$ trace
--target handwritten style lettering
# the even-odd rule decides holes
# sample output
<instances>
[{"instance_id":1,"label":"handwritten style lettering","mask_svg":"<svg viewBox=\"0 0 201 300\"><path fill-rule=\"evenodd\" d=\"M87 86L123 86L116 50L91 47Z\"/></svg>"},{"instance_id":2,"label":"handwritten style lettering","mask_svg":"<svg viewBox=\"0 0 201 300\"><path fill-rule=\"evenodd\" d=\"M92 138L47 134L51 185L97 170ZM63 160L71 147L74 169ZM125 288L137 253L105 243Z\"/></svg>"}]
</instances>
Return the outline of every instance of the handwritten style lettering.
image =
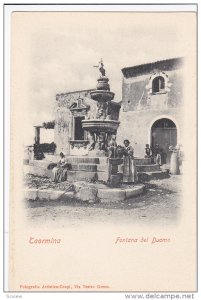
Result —
<instances>
[{"instance_id":1,"label":"handwritten style lettering","mask_svg":"<svg viewBox=\"0 0 201 300\"><path fill-rule=\"evenodd\" d=\"M61 239L52 238L44 239L38 238L40 239L38 239L34 237L30 237L29 239L29 243L32 244L59 244L61 243Z\"/></svg>"},{"instance_id":2,"label":"handwritten style lettering","mask_svg":"<svg viewBox=\"0 0 201 300\"><path fill-rule=\"evenodd\" d=\"M125 238L117 237L116 240L115 244L118 243L127 243L128 242L129 243L138 242L138 238Z\"/></svg>"}]
</instances>

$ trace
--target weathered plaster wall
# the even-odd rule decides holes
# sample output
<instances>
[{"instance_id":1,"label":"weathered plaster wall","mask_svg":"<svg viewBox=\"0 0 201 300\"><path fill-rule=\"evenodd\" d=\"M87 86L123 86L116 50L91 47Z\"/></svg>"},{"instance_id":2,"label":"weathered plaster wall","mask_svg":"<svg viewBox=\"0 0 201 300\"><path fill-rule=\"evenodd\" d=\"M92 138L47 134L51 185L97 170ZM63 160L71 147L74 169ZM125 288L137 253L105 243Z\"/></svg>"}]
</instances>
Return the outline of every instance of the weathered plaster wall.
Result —
<instances>
[{"instance_id":1,"label":"weathered plaster wall","mask_svg":"<svg viewBox=\"0 0 201 300\"><path fill-rule=\"evenodd\" d=\"M129 139L135 150L135 156L142 157L144 156L145 143L151 144L151 127L156 120L163 118L169 118L176 124L177 130L177 143L182 143L182 123L183 92L182 79L182 64L174 64L172 65L167 62L160 62L161 69L156 69L149 65L149 69L146 73L146 65L143 65L142 72L135 76L135 75L130 76L131 73L123 77L122 86L122 104L120 112L120 126L117 132L117 142L121 144L125 138ZM79 97L83 98L85 104L91 106L86 116L92 118L96 116L96 102L90 98L90 90L81 91L57 95L55 109L55 142L57 146L57 153L62 151L67 155L72 154L70 147L69 139L73 139L72 132L72 114L69 108ZM155 77L160 75L164 77L165 81L165 89L158 93L153 94L152 89L152 82ZM80 155L85 154L80 152Z\"/></svg>"},{"instance_id":2,"label":"weathered plaster wall","mask_svg":"<svg viewBox=\"0 0 201 300\"><path fill-rule=\"evenodd\" d=\"M151 109L153 108L156 109L177 107L182 105L183 98L182 91L182 70L173 70L171 71L163 72L162 74L166 81L166 86L164 92L156 94L152 94L152 83L153 77L160 74L160 72L152 73L130 78L123 78L122 89L122 107L123 111L129 111Z\"/></svg>"},{"instance_id":3,"label":"weathered plaster wall","mask_svg":"<svg viewBox=\"0 0 201 300\"><path fill-rule=\"evenodd\" d=\"M181 112L179 108L173 109L174 108L166 110L160 110L162 111L157 110L143 111L144 110L136 111L124 112L123 109L120 113L120 126L118 130L117 139L117 144L123 144L123 139L129 139L135 151L135 156L140 157L144 157L144 149L146 143L151 144L151 127L156 120L162 118L169 118L176 124L177 128L177 142L182 144L182 138L183 134L182 129L182 117Z\"/></svg>"},{"instance_id":4,"label":"weathered plaster wall","mask_svg":"<svg viewBox=\"0 0 201 300\"><path fill-rule=\"evenodd\" d=\"M129 139L135 150L135 156L144 157L144 149L146 143L151 144L151 127L157 119L165 118L169 118L176 124L177 130L177 143L182 143L182 123L183 125L182 116L183 99L182 76L182 69L177 69L171 70L169 67L167 71L163 70L162 74L165 79L165 89L162 93L152 94L152 81L155 76L159 76L160 70L134 77L128 78L123 77L122 88L122 107L120 113L120 125L117 136L117 142L122 144L124 139Z\"/></svg>"},{"instance_id":5,"label":"weathered plaster wall","mask_svg":"<svg viewBox=\"0 0 201 300\"><path fill-rule=\"evenodd\" d=\"M79 97L83 98L83 102L87 105L90 105L90 109L88 113L89 114L95 114L96 103L91 99L90 98L90 93L91 90L81 91L69 93L60 94L56 95L55 112L55 121L54 138L54 142L57 144L56 153L60 153L61 151L65 153L65 155L69 155L70 153L70 145L69 140L73 138L72 135L72 119L73 119L71 111L69 109L71 105L75 102L76 102Z\"/></svg>"}]
</instances>

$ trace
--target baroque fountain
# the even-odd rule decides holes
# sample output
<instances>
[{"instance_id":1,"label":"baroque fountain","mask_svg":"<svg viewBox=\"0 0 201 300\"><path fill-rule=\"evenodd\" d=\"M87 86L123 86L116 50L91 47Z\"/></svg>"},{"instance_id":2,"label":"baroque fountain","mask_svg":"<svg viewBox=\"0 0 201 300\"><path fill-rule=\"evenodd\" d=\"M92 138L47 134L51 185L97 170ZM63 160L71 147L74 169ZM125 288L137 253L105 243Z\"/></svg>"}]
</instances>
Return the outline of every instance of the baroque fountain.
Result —
<instances>
[{"instance_id":1,"label":"baroque fountain","mask_svg":"<svg viewBox=\"0 0 201 300\"><path fill-rule=\"evenodd\" d=\"M74 186L73 191L68 192L68 187L65 192L61 191L45 190L37 189L33 194L33 190L28 190L24 198L33 199L44 199L49 198L53 199L68 199L70 193L73 198L83 201L94 202L98 201L105 202L113 202L125 200L138 195L142 193L144 186L139 184L132 187L125 188L121 185L123 177L122 170L120 166L123 162L122 156L121 147L116 145L116 136L119 125L119 114L121 105L113 100L115 94L110 91L109 79L106 74L102 60L99 65L100 77L96 80L98 81L96 90L90 90L91 101L96 101L95 109L91 110L90 114L87 113L85 118L82 122L82 128L86 131L89 142L89 148L88 155L80 156L76 156L70 155L66 157L69 165L67 181L67 187L69 186L69 182L73 183L70 187ZM32 159L27 167L26 172L35 176L52 177L52 169L50 166L55 166L58 158L55 154L46 159L40 160ZM58 192L62 195L58 198Z\"/></svg>"},{"instance_id":2,"label":"baroque fountain","mask_svg":"<svg viewBox=\"0 0 201 300\"><path fill-rule=\"evenodd\" d=\"M120 123L119 120L119 113L121 106L117 103L113 101L115 93L111 92L110 89L109 80L105 73L104 65L103 65L102 59L99 66L100 76L98 79L97 89L90 92L91 99L97 102L96 116L90 116L89 118L82 121L82 127L88 132L88 136L90 140L89 156L94 156L99 157L104 156L108 156L108 148L110 143L112 139L114 140Z\"/></svg>"},{"instance_id":3,"label":"baroque fountain","mask_svg":"<svg viewBox=\"0 0 201 300\"><path fill-rule=\"evenodd\" d=\"M110 91L109 79L106 74L102 60L101 59L99 66L100 76L97 81L98 81L96 90L90 91L91 99L97 102L96 115L82 121L82 125L83 129L87 131L89 139L90 139L89 156L100 157L108 156L107 167L108 174L107 177L107 183L112 186L118 186L122 180L122 173L118 172L118 165L122 164L123 160L118 149L116 142L116 134L120 123L119 120L119 113L121 106L117 103L113 101L114 97L114 93Z\"/></svg>"}]
</instances>

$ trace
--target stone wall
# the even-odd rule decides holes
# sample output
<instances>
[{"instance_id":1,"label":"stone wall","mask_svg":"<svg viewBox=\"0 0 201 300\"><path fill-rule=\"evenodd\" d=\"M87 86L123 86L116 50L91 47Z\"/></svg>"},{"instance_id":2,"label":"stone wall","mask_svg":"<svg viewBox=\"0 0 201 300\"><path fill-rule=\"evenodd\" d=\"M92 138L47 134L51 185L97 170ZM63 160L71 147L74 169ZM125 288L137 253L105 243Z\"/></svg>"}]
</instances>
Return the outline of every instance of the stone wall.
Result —
<instances>
[{"instance_id":1,"label":"stone wall","mask_svg":"<svg viewBox=\"0 0 201 300\"><path fill-rule=\"evenodd\" d=\"M135 156L140 157L144 157L144 149L146 143L151 144L151 127L156 120L163 118L168 118L174 122L177 128L177 143L182 143L182 128L183 88L182 84L183 80L182 75L182 64L178 65L168 65L163 66L162 70L158 69L151 69L149 64L149 72L146 72L146 65L143 65L143 72L136 74L130 72L134 72L137 67L129 68L129 72L122 70L124 74L122 85L122 107L120 113L120 125L117 136L117 142L122 144L124 139L129 139L135 150ZM158 76L162 76L165 81L165 89L157 93L153 93L152 86L152 80Z\"/></svg>"},{"instance_id":2,"label":"stone wall","mask_svg":"<svg viewBox=\"0 0 201 300\"><path fill-rule=\"evenodd\" d=\"M72 132L73 118L72 114L70 110L71 105L77 101L79 97L83 99L83 103L90 106L86 116L95 114L96 104L91 98L90 100L90 91L93 91L91 90L87 90L83 91L80 91L68 93L58 94L56 96L56 100L54 112L55 112L55 121L54 138L54 142L55 142L57 146L56 151L57 154L63 151L65 155L70 155L71 146L70 145L69 140L73 139Z\"/></svg>"},{"instance_id":3,"label":"stone wall","mask_svg":"<svg viewBox=\"0 0 201 300\"><path fill-rule=\"evenodd\" d=\"M159 75L160 72L149 74L142 75L137 77L127 78L123 78L122 91L122 110L125 111L146 110L155 109L163 109L181 106L183 105L183 101L182 74L182 70L173 70L171 71L163 72L162 76L166 79L164 92L159 93L155 94L152 93L152 84L153 76Z\"/></svg>"},{"instance_id":4,"label":"stone wall","mask_svg":"<svg viewBox=\"0 0 201 300\"><path fill-rule=\"evenodd\" d=\"M183 62L179 59L173 59L140 66L122 69L124 75L122 83L122 99L119 122L120 120L120 126L117 132L117 143L122 144L124 139L129 139L135 150L135 156L140 157L144 157L144 152L145 144L151 144L151 128L154 122L162 118L168 118L174 122L177 128L177 143L182 143L182 125L183 91L182 66ZM89 149L78 148L73 150L69 142L73 137L73 116L70 110L71 105L76 102L78 98L82 98L84 104L89 106L85 118L93 119L96 114L96 102L90 98L90 90L81 91L61 94L56 95L55 114L55 120L54 141L57 146L57 153L62 151L67 155L86 155ZM153 79L161 75L164 78L165 88L154 94L152 86ZM115 114L115 109L111 106L111 114Z\"/></svg>"},{"instance_id":5,"label":"stone wall","mask_svg":"<svg viewBox=\"0 0 201 300\"><path fill-rule=\"evenodd\" d=\"M158 111L160 110L156 110L142 111L144 110L126 112L122 110L120 112L120 126L118 130L117 139L117 144L123 144L123 139L128 139L134 148L135 152L135 156L140 158L144 157L145 144L151 144L151 127L156 120L163 118L168 118L172 120L176 124L177 128L177 142L182 144L182 138L183 134L182 129L182 116L181 112L179 108L175 109L171 109L165 110Z\"/></svg>"}]
</instances>

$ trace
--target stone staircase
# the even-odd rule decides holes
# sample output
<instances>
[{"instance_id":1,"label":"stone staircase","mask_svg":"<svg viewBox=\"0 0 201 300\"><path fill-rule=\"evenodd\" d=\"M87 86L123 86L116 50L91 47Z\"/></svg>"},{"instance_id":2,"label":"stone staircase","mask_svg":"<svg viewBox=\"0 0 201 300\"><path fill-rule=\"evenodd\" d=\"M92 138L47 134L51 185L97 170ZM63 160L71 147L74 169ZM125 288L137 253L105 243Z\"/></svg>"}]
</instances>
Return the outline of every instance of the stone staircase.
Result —
<instances>
[{"instance_id":1,"label":"stone staircase","mask_svg":"<svg viewBox=\"0 0 201 300\"><path fill-rule=\"evenodd\" d=\"M145 158L141 159L135 159L136 163L137 170L138 176L139 181L144 182L144 181L148 181L152 179L163 179L168 177L169 176L167 172L162 170L158 164L153 164L150 158Z\"/></svg>"},{"instance_id":2,"label":"stone staircase","mask_svg":"<svg viewBox=\"0 0 201 300\"><path fill-rule=\"evenodd\" d=\"M83 180L91 182L99 180L100 181L107 182L108 176L108 170L107 157L99 157L77 156L69 156L65 158L71 165L71 170L68 171L68 181L79 181ZM137 169L139 181L148 181L152 179L160 179L167 178L167 172L162 171L159 165L152 163L150 158L135 158ZM25 165L25 172L28 173L44 177L52 177L52 170L48 170L49 163L56 163L60 160L58 155L49 155L43 160L33 160L29 162L29 165ZM118 171L122 172L122 165Z\"/></svg>"},{"instance_id":3,"label":"stone staircase","mask_svg":"<svg viewBox=\"0 0 201 300\"><path fill-rule=\"evenodd\" d=\"M71 164L71 168L68 172L68 181L79 181L83 180L88 181L95 181L99 180L102 181L107 182L108 176L108 166L106 157L102 157L98 158L97 157L77 156L70 156L66 158L67 162ZM44 177L52 177L52 170L48 170L49 163L57 163L59 160L59 156L53 156L48 155L48 157L43 160L33 160L29 162L29 165L25 165L25 172L28 173Z\"/></svg>"}]
</instances>

